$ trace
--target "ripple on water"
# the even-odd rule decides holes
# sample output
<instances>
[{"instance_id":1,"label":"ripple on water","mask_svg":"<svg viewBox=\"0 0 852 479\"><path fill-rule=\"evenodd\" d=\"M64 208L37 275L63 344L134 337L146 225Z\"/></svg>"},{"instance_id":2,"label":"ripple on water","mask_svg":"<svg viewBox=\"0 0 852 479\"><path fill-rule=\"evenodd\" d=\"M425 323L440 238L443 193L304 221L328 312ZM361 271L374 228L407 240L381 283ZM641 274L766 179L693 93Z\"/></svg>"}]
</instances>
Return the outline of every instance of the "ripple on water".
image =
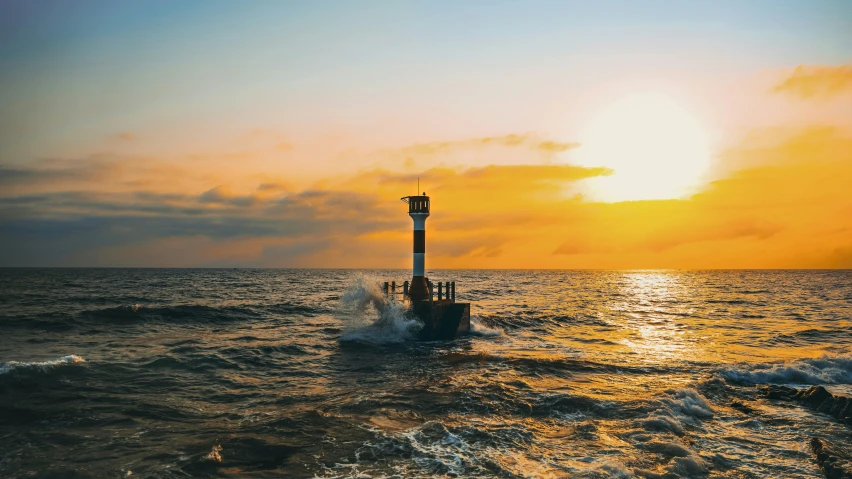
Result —
<instances>
[{"instance_id":1,"label":"ripple on water","mask_svg":"<svg viewBox=\"0 0 852 479\"><path fill-rule=\"evenodd\" d=\"M474 334L451 342L413 343L415 324L377 291L378 280L404 280L408 272L320 270L0 270L0 289L9 300L0 305L0 448L7 453L0 462L1 477L127 477L265 477L727 477L821 478L810 444L814 436L839 449L850 446L848 425L794 401L766 397L758 384L826 385L831 392L852 390L852 303L852 272L531 271L429 271L434 281L456 280L459 298L473 301Z\"/></svg>"}]
</instances>

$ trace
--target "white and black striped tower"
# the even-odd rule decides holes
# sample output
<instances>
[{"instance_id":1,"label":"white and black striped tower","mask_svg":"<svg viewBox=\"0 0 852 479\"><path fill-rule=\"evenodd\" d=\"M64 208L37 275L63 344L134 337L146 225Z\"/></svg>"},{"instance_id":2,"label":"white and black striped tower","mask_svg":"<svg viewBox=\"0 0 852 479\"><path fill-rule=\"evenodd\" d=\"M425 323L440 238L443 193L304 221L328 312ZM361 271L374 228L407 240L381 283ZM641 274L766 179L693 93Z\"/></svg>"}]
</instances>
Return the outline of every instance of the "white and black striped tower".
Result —
<instances>
[{"instance_id":1,"label":"white and black striped tower","mask_svg":"<svg viewBox=\"0 0 852 479\"><path fill-rule=\"evenodd\" d=\"M413 278L408 292L410 300L415 301L429 300L430 296L427 280L425 276L425 222L430 213L430 198L424 193L418 196L411 196L402 198L409 206L409 214L413 220Z\"/></svg>"}]
</instances>

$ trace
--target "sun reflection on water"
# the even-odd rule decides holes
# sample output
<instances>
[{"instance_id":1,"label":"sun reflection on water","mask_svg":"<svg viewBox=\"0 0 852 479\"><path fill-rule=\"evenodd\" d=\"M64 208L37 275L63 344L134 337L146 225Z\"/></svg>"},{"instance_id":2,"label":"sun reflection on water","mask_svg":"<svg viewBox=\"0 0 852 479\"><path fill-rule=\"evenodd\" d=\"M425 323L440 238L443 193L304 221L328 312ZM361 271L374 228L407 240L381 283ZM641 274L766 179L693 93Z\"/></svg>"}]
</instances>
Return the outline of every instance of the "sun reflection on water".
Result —
<instances>
[{"instance_id":1,"label":"sun reflection on water","mask_svg":"<svg viewBox=\"0 0 852 479\"><path fill-rule=\"evenodd\" d=\"M681 310L677 307L680 298L688 293L688 288L680 282L680 275L655 271L653 272L630 272L624 274L618 283L619 298L612 309L621 313L619 320L625 330L625 337L618 342L631 350L639 362L650 363L669 362L701 354L700 346L690 339L687 327L679 320L689 314L688 307Z\"/></svg>"}]
</instances>

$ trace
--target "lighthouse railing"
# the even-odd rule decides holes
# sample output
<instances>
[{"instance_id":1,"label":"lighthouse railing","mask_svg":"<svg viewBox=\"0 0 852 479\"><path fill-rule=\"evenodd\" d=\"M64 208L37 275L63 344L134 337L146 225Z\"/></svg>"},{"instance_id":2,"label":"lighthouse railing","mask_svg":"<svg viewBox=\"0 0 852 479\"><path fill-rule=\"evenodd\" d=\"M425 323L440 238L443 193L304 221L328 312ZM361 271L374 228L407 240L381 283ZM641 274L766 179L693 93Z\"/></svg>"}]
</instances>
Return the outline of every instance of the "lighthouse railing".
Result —
<instances>
[{"instance_id":1,"label":"lighthouse railing","mask_svg":"<svg viewBox=\"0 0 852 479\"><path fill-rule=\"evenodd\" d=\"M455 281L436 282L428 281L427 286L429 293L429 301L439 301L446 300L455 301L456 295ZM382 293L387 297L395 297L399 296L402 300L408 300L409 286L409 282L405 281L399 284L395 281L387 282L381 284Z\"/></svg>"}]
</instances>

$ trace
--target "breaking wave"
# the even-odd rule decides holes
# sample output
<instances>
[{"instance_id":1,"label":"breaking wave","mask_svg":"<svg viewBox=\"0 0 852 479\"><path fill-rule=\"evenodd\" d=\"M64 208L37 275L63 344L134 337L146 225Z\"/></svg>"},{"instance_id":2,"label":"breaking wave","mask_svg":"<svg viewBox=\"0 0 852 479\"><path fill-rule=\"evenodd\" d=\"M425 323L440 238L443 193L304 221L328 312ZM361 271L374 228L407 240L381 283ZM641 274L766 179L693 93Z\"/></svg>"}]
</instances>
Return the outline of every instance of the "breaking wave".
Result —
<instances>
[{"instance_id":1,"label":"breaking wave","mask_svg":"<svg viewBox=\"0 0 852 479\"><path fill-rule=\"evenodd\" d=\"M506 332L501 328L496 326L490 327L482 323L480 319L474 316L472 316L470 320L470 334L472 335L486 337L495 337L504 336Z\"/></svg>"},{"instance_id":2,"label":"breaking wave","mask_svg":"<svg viewBox=\"0 0 852 479\"><path fill-rule=\"evenodd\" d=\"M453 424L440 420L432 420L401 431L390 431L370 427L374 436L355 451L353 462L339 463L328 469L328 477L366 477L372 466L399 457L409 458L410 462L397 462L393 468L394 476L407 477L424 474L446 477L560 477L565 476L598 478L602 477L703 478L709 474L712 455L704 457L697 451L689 432L703 430L705 422L714 418L715 413L708 400L694 389L668 390L664 396L651 400L648 411L635 419L634 428L625 432L622 438L634 447L652 454L661 461L657 471L627 465L617 449L609 449L614 455L601 457L579 454L568 460L550 462L535 453L528 456L518 452L546 440L552 429L531 426L527 421L507 421L499 426L486 422ZM571 424L563 427L573 430L576 437L591 439L606 435L606 427L584 420L570 420ZM564 414L549 411L548 418L564 418ZM340 474L342 468L350 474ZM573 415L581 419L584 415ZM658 423L667 425L661 428Z\"/></svg>"},{"instance_id":3,"label":"breaking wave","mask_svg":"<svg viewBox=\"0 0 852 479\"><path fill-rule=\"evenodd\" d=\"M660 455L663 460L668 462L663 464L665 475L640 469L634 472L643 477L706 477L709 467L703 458L689 447L689 440L680 441L691 430L699 430L703 428L703 422L712 419L715 414L707 399L694 389L687 388L667 391L669 396L656 400L658 407L645 418L638 421L638 434L631 435L638 448Z\"/></svg>"},{"instance_id":4,"label":"breaking wave","mask_svg":"<svg viewBox=\"0 0 852 479\"><path fill-rule=\"evenodd\" d=\"M714 416L714 412L704 397L693 389L679 389L671 392L671 397L660 399L658 409L640 422L645 430L667 431L679 436L683 436L689 427L700 427L700 420L710 419Z\"/></svg>"},{"instance_id":5,"label":"breaking wave","mask_svg":"<svg viewBox=\"0 0 852 479\"><path fill-rule=\"evenodd\" d=\"M362 342L376 344L386 344L401 343L414 339L422 327L422 323L406 314L406 309L403 304L392 299L388 300L379 289L378 282L364 275L359 275L341 298L339 316L345 321L345 328L340 341Z\"/></svg>"},{"instance_id":6,"label":"breaking wave","mask_svg":"<svg viewBox=\"0 0 852 479\"><path fill-rule=\"evenodd\" d=\"M751 365L741 365L735 368L727 368L720 371L720 375L727 381L738 384L798 384L807 385L830 384L852 384L852 358L844 356L832 356L826 355L819 358L801 359L784 363L763 363Z\"/></svg>"},{"instance_id":7,"label":"breaking wave","mask_svg":"<svg viewBox=\"0 0 852 479\"><path fill-rule=\"evenodd\" d=\"M38 362L25 362L11 361L0 364L0 374L5 374L15 372L25 371L48 372L56 368L85 362L84 358L72 354L53 360Z\"/></svg>"},{"instance_id":8,"label":"breaking wave","mask_svg":"<svg viewBox=\"0 0 852 479\"><path fill-rule=\"evenodd\" d=\"M404 304L392 298L388 299L379 288L379 282L374 278L363 275L359 275L342 296L340 302L340 307L337 314L346 324L340 341L352 341L379 344L400 343L415 339L423 325L420 321L408 314ZM474 336L487 337L505 336L504 330L496 325L486 325L478 317L471 317L470 334Z\"/></svg>"}]
</instances>

